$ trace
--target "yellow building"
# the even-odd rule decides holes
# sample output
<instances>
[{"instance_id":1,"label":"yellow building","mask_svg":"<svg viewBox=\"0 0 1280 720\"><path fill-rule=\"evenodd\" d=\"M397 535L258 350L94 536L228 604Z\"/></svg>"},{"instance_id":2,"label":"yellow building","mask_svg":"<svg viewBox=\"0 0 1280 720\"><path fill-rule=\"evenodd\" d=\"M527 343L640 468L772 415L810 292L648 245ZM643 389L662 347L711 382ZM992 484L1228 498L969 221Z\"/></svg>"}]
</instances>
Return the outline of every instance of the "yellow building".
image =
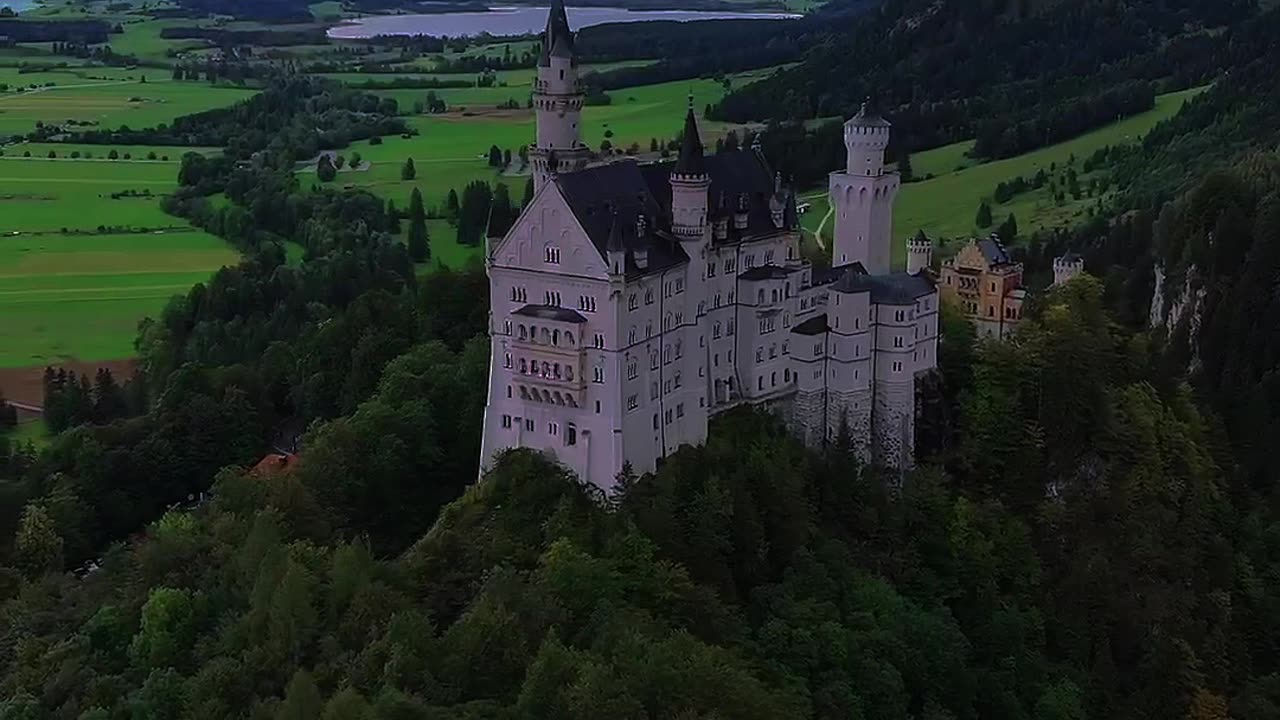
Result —
<instances>
[{"instance_id":1,"label":"yellow building","mask_svg":"<svg viewBox=\"0 0 1280 720\"><path fill-rule=\"evenodd\" d=\"M1013 331L1021 319L1026 292L1023 286L1023 266L1011 258L995 234L988 239L973 239L952 258L943 262L939 286L943 298L955 304L974 324L980 336L1003 338Z\"/></svg>"}]
</instances>

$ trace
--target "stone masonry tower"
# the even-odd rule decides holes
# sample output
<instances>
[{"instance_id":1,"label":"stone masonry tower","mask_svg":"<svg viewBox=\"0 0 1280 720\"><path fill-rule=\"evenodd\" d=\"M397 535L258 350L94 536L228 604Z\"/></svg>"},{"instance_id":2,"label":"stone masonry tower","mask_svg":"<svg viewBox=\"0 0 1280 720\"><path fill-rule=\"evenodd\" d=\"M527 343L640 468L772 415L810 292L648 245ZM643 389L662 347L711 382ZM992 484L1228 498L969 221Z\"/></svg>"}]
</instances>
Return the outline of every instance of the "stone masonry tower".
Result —
<instances>
[{"instance_id":1,"label":"stone masonry tower","mask_svg":"<svg viewBox=\"0 0 1280 720\"><path fill-rule=\"evenodd\" d=\"M929 268L931 264L932 242L921 229L915 236L907 241L907 258L906 273L913 275Z\"/></svg>"},{"instance_id":2,"label":"stone masonry tower","mask_svg":"<svg viewBox=\"0 0 1280 720\"><path fill-rule=\"evenodd\" d=\"M890 138L890 123L868 109L865 102L858 114L846 122L843 130L847 159L845 171L831 173L829 184L831 201L835 215L835 235L833 263L837 267L859 261L872 276L889 273L893 204L899 185L899 175L884 168L884 154Z\"/></svg>"},{"instance_id":3,"label":"stone masonry tower","mask_svg":"<svg viewBox=\"0 0 1280 720\"><path fill-rule=\"evenodd\" d=\"M536 193L553 174L581 169L589 159L590 151L580 140L580 115L585 100L578 81L578 68L573 46L573 37L568 24L563 0L553 0L542 42L542 49L538 64L536 85L532 97L536 115L536 142L529 152Z\"/></svg>"}]
</instances>

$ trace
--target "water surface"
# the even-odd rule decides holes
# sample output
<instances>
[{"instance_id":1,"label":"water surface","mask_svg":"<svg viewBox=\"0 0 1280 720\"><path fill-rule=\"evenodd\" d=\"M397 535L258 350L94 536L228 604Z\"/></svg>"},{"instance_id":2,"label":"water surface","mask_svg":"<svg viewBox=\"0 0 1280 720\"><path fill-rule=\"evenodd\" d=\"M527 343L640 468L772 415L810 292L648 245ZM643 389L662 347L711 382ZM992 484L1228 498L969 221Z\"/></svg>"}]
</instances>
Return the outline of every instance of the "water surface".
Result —
<instances>
[{"instance_id":1,"label":"water surface","mask_svg":"<svg viewBox=\"0 0 1280 720\"><path fill-rule=\"evenodd\" d=\"M412 15L371 16L331 28L328 32L329 37L344 39L361 39L381 35L428 35L440 37L457 37L478 35L484 32L500 36L532 34L544 30L549 7L522 6L518 7L494 7L488 12L466 12ZM792 19L800 16L784 13L693 11L634 11L623 8L599 7L569 7L567 14L570 25L574 30L601 24L659 20L680 21L726 19Z\"/></svg>"}]
</instances>

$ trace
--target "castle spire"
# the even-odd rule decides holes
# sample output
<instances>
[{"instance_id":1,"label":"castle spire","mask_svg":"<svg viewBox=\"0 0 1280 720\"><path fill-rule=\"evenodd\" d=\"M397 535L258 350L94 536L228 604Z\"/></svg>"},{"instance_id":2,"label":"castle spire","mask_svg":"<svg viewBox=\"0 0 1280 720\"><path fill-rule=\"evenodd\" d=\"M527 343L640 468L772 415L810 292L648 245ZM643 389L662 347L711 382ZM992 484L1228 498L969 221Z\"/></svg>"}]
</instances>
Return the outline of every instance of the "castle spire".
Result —
<instances>
[{"instance_id":1,"label":"castle spire","mask_svg":"<svg viewBox=\"0 0 1280 720\"><path fill-rule=\"evenodd\" d=\"M679 156L675 168L675 173L689 176L705 174L704 152L700 138L693 106L693 95L690 93Z\"/></svg>"},{"instance_id":2,"label":"castle spire","mask_svg":"<svg viewBox=\"0 0 1280 720\"><path fill-rule=\"evenodd\" d=\"M573 58L573 37L568 22L563 0L553 0L548 16L547 24L544 33L539 65L543 67L550 67L550 57L562 57Z\"/></svg>"}]
</instances>

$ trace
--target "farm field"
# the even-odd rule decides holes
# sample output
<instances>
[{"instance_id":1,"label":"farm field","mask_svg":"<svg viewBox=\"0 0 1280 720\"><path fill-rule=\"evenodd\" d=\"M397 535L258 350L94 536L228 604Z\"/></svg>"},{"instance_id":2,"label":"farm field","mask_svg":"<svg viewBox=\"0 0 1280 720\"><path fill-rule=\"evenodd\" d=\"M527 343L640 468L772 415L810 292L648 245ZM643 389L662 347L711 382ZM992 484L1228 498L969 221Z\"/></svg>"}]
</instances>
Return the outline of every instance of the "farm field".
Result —
<instances>
[{"instance_id":1,"label":"farm field","mask_svg":"<svg viewBox=\"0 0 1280 720\"><path fill-rule=\"evenodd\" d=\"M203 282L217 267L236 262L237 254L220 239L197 230L158 234L59 235L0 237L0 367L20 367L40 365L72 358L83 360L104 360L131 356L139 319L158 313L172 295L186 293L196 282Z\"/></svg>"},{"instance_id":2,"label":"farm field","mask_svg":"<svg viewBox=\"0 0 1280 720\"><path fill-rule=\"evenodd\" d=\"M0 162L0 260L0 368L39 365L69 357L98 360L130 356L138 320L157 313L171 295L184 293L218 268L237 260L237 254L219 238L195 230L159 210L160 197L175 188L180 155L189 148L122 147L118 150L145 155L170 156L170 161L106 160L110 146L17 145L7 147ZM65 153L92 150L95 160L47 159L41 156L52 146ZM33 151L33 158L17 157L13 151ZM119 196L125 192L139 193L141 197Z\"/></svg>"},{"instance_id":3,"label":"farm field","mask_svg":"<svg viewBox=\"0 0 1280 720\"><path fill-rule=\"evenodd\" d=\"M894 240L903 240L921 229L933 237L955 238L977 233L974 220L980 201L990 198L997 184L1021 176L1029 179L1041 169L1057 166L1059 170L1074 156L1078 165L1100 148L1136 142L1160 121L1170 117L1189 99L1206 89L1194 88L1157 97L1155 108L1067 141L1012 158L977 164L963 155L973 143L960 143L912 155L913 168L918 175L935 174L933 179L902 185L894 212ZM1020 194L1007 203L991 205L996 225L1013 212L1022 231L1056 226L1082 217L1088 205L1097 201L1097 197L1073 201L1069 196L1063 205L1056 204L1047 187ZM1087 175L1080 173L1081 184L1102 174ZM895 243L895 258L901 258L900 248Z\"/></svg>"},{"instance_id":4,"label":"farm field","mask_svg":"<svg viewBox=\"0 0 1280 720\"><path fill-rule=\"evenodd\" d=\"M117 152L137 153L132 160L106 160L112 146L17 145L6 148L4 157L0 157L0 204L7 209L0 217L0 236L15 232L28 233L95 232L99 226L144 231L186 225L182 221L165 214L159 208L160 197L175 188L181 153L188 148L121 147ZM46 159L50 146L67 155L73 152L94 152L94 159ZM141 159L153 153L169 157L169 161ZM32 152L32 158L20 157L22 152Z\"/></svg>"},{"instance_id":5,"label":"farm field","mask_svg":"<svg viewBox=\"0 0 1280 720\"><path fill-rule=\"evenodd\" d=\"M0 135L26 134L32 131L37 122L60 123L71 120L96 123L98 128L113 129L126 125L135 128L144 128L171 122L174 118L232 104L253 94L252 90L212 86L194 82L175 82L165 77L144 83L139 81L89 80L21 93L7 93L0 95Z\"/></svg>"}]
</instances>

